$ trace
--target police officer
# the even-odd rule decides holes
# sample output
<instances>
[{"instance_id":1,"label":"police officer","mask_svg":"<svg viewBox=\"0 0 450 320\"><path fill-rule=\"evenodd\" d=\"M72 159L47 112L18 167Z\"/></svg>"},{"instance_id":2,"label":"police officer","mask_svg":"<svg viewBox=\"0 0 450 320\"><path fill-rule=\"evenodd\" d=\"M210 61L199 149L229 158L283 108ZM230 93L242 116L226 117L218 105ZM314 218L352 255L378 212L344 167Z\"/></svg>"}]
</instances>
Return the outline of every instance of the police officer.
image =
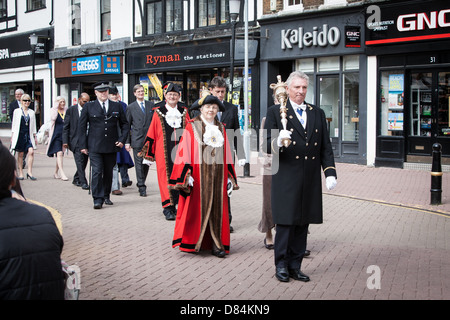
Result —
<instances>
[{"instance_id":1,"label":"police officer","mask_svg":"<svg viewBox=\"0 0 450 320\"><path fill-rule=\"evenodd\" d=\"M124 145L130 130L122 105L108 99L110 85L106 82L99 82L94 85L96 100L88 103L83 107L80 118L79 140L81 152L89 155L92 170L91 187L94 204L94 209L101 209L104 204L109 205L113 205L110 199L112 180L113 168L116 162L116 157L117 153Z\"/></svg>"},{"instance_id":2,"label":"police officer","mask_svg":"<svg viewBox=\"0 0 450 320\"><path fill-rule=\"evenodd\" d=\"M286 282L291 278L301 281L310 281L309 277L301 271L302 260L305 254L308 229L309 224L319 224L323 222L322 210L321 171L325 175L327 188L331 190L336 186L336 172L335 163L324 111L319 108L304 101L306 96L309 80L307 75L299 71L294 71L286 81L288 98L286 106L287 122L286 128L281 124L280 105L274 105L268 109L265 127L267 131L267 152L273 155L272 164L276 163L275 156L279 162L277 166L272 165L273 174L272 179L271 198L273 221L276 226L276 232L274 250L276 270L275 276L279 281ZM291 144L287 147L281 142L285 138L291 139Z\"/></svg>"}]
</instances>

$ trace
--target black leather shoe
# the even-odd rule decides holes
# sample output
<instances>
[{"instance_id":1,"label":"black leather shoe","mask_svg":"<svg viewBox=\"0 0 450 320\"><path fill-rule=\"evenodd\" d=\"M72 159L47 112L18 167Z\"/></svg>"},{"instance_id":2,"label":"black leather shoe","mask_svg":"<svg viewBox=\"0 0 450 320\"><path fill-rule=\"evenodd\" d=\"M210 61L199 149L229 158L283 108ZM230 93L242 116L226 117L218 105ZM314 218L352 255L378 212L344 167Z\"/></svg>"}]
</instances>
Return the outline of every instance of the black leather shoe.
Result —
<instances>
[{"instance_id":1,"label":"black leather shoe","mask_svg":"<svg viewBox=\"0 0 450 320\"><path fill-rule=\"evenodd\" d=\"M310 256L310 250L305 250L304 257Z\"/></svg>"},{"instance_id":2,"label":"black leather shoe","mask_svg":"<svg viewBox=\"0 0 450 320\"><path fill-rule=\"evenodd\" d=\"M124 187L124 188L132 185L132 181L128 181L124 183L122 183L122 187Z\"/></svg>"},{"instance_id":3,"label":"black leather shoe","mask_svg":"<svg viewBox=\"0 0 450 320\"><path fill-rule=\"evenodd\" d=\"M296 280L302 281L305 282L311 281L310 280L309 276L308 276L299 270L295 270L289 269L289 276Z\"/></svg>"},{"instance_id":4,"label":"black leather shoe","mask_svg":"<svg viewBox=\"0 0 450 320\"><path fill-rule=\"evenodd\" d=\"M172 206L171 206L163 209L163 213L165 216L166 220L175 220L176 218L176 212L174 207Z\"/></svg>"},{"instance_id":5,"label":"black leather shoe","mask_svg":"<svg viewBox=\"0 0 450 320\"><path fill-rule=\"evenodd\" d=\"M288 282L289 280L289 273L287 269L288 268L282 267L276 267L276 273L275 275L278 280L282 282Z\"/></svg>"},{"instance_id":6,"label":"black leather shoe","mask_svg":"<svg viewBox=\"0 0 450 320\"><path fill-rule=\"evenodd\" d=\"M100 202L94 202L94 209L101 209L102 207L102 203Z\"/></svg>"},{"instance_id":7,"label":"black leather shoe","mask_svg":"<svg viewBox=\"0 0 450 320\"><path fill-rule=\"evenodd\" d=\"M106 205L113 205L113 203L109 198L105 198L104 203Z\"/></svg>"},{"instance_id":8,"label":"black leather shoe","mask_svg":"<svg viewBox=\"0 0 450 320\"><path fill-rule=\"evenodd\" d=\"M218 257L221 258L225 257L226 253L224 250L218 249L213 249L212 252L213 255Z\"/></svg>"},{"instance_id":9,"label":"black leather shoe","mask_svg":"<svg viewBox=\"0 0 450 320\"><path fill-rule=\"evenodd\" d=\"M89 190L89 185L85 184L84 184L80 186L82 187L81 188L84 190Z\"/></svg>"},{"instance_id":10,"label":"black leather shoe","mask_svg":"<svg viewBox=\"0 0 450 320\"><path fill-rule=\"evenodd\" d=\"M139 193L141 197L146 197L147 196L146 191L145 189L141 189L140 188Z\"/></svg>"}]
</instances>

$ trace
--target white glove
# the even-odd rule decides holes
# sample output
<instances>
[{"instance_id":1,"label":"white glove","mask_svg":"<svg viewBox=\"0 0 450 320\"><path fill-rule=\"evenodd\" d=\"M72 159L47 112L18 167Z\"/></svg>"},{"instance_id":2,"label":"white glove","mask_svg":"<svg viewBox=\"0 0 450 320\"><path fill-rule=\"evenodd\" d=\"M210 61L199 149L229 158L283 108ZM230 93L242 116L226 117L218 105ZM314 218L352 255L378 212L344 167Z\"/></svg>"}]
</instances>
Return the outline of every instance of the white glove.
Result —
<instances>
[{"instance_id":1,"label":"white glove","mask_svg":"<svg viewBox=\"0 0 450 320\"><path fill-rule=\"evenodd\" d=\"M194 180L192 176L189 176L188 183L189 186L193 187Z\"/></svg>"},{"instance_id":2,"label":"white glove","mask_svg":"<svg viewBox=\"0 0 450 320\"><path fill-rule=\"evenodd\" d=\"M231 192L232 194L233 187L232 183L230 179L228 179L227 186L227 191L228 197L231 197Z\"/></svg>"},{"instance_id":3,"label":"white glove","mask_svg":"<svg viewBox=\"0 0 450 320\"><path fill-rule=\"evenodd\" d=\"M142 163L148 165L150 167L153 163L154 165L154 161L150 161L144 158Z\"/></svg>"},{"instance_id":4,"label":"white glove","mask_svg":"<svg viewBox=\"0 0 450 320\"><path fill-rule=\"evenodd\" d=\"M240 168L241 167L245 165L246 161L246 159L242 159L238 160L238 164Z\"/></svg>"},{"instance_id":5,"label":"white glove","mask_svg":"<svg viewBox=\"0 0 450 320\"><path fill-rule=\"evenodd\" d=\"M326 186L328 190L332 190L336 187L337 183L336 177L332 176L328 176L330 177L326 177Z\"/></svg>"},{"instance_id":6,"label":"white glove","mask_svg":"<svg viewBox=\"0 0 450 320\"><path fill-rule=\"evenodd\" d=\"M292 132L287 130L281 130L279 133L278 139L277 142L278 147L283 147L282 140L288 138L286 139L290 139L291 137Z\"/></svg>"}]
</instances>

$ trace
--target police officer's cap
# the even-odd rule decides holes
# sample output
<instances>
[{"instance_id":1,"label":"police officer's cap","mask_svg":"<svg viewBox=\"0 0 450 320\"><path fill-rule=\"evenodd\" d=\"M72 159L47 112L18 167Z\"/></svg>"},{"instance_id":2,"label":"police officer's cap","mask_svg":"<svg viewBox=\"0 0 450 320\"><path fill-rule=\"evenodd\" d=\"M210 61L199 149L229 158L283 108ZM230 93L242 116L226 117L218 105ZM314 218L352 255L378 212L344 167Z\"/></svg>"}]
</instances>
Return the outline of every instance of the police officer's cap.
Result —
<instances>
[{"instance_id":1,"label":"police officer's cap","mask_svg":"<svg viewBox=\"0 0 450 320\"><path fill-rule=\"evenodd\" d=\"M93 85L94 89L95 90L101 92L102 92L106 91L110 89L110 86L108 82L98 82Z\"/></svg>"}]
</instances>

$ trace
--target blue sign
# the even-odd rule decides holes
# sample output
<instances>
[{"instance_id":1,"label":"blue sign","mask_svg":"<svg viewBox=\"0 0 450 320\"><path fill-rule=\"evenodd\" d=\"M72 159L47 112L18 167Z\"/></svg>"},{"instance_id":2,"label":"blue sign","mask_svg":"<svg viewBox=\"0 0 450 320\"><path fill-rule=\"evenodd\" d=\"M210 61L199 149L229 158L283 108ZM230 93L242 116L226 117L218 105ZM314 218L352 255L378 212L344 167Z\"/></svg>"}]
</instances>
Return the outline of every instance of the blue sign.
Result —
<instances>
[{"instance_id":1,"label":"blue sign","mask_svg":"<svg viewBox=\"0 0 450 320\"><path fill-rule=\"evenodd\" d=\"M118 56L106 56L104 57L103 58L103 69L105 74L119 74L121 73L120 62L120 57Z\"/></svg>"},{"instance_id":2,"label":"blue sign","mask_svg":"<svg viewBox=\"0 0 450 320\"><path fill-rule=\"evenodd\" d=\"M72 75L91 74L96 73L100 73L102 69L101 58L101 56L90 56L92 57L78 58L74 61L72 61Z\"/></svg>"}]
</instances>

